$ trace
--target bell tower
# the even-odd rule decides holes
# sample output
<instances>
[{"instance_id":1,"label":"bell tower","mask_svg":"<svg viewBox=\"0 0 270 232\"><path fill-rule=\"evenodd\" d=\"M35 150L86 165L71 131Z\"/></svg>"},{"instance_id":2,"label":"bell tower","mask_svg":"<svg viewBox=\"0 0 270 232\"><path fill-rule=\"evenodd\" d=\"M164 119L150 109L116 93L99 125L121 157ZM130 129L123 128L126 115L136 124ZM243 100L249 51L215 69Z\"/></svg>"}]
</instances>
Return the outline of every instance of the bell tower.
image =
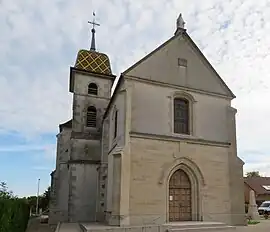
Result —
<instances>
[{"instance_id":1,"label":"bell tower","mask_svg":"<svg viewBox=\"0 0 270 232\"><path fill-rule=\"evenodd\" d=\"M89 50L83 49L78 52L74 67L70 67L70 84L69 89L73 96L72 132L71 133L71 144L69 166L69 192L68 217L70 222L75 222L79 221L92 222L96 220L96 211L97 203L98 179L98 171L101 161L101 133L103 116L110 100L111 94L111 90L115 77L112 73L109 57L106 54L96 51L95 26L101 26L93 20L93 22L87 22L93 25L91 30L92 36L91 45Z\"/></svg>"},{"instance_id":2,"label":"bell tower","mask_svg":"<svg viewBox=\"0 0 270 232\"><path fill-rule=\"evenodd\" d=\"M105 54L96 51L95 26L101 26L93 20L92 22L87 22L93 25L91 32L92 32L92 37L90 50L80 50L77 55L75 66L71 68L70 81L70 90L73 94L73 130L76 132L97 132L100 128L105 107L106 108L111 95L111 88L115 77L112 73L109 57ZM96 123L92 123L95 119Z\"/></svg>"}]
</instances>

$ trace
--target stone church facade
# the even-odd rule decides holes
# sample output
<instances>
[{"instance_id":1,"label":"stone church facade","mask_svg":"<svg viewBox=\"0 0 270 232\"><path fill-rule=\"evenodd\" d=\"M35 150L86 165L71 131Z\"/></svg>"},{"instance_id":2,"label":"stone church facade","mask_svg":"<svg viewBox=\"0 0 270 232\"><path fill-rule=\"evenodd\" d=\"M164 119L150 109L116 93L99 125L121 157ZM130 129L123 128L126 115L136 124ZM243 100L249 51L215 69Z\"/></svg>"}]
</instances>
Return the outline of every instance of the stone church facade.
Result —
<instances>
[{"instance_id":1,"label":"stone church facade","mask_svg":"<svg viewBox=\"0 0 270 232\"><path fill-rule=\"evenodd\" d=\"M111 89L116 77L112 73L108 56L95 50L94 41L95 32L93 28L92 46L90 50L82 50L78 52L75 66L70 68L70 91L73 95L73 112L71 120L59 126L59 133L57 137L57 150L56 169L52 173L52 189L49 222L53 224L60 222L98 222L109 225L125 226L148 224L160 224L183 221L213 221L224 222L231 225L245 225L244 202L243 162L237 155L235 116L236 110L231 105L234 95L204 56L183 27L181 15L177 22L177 30L171 38L145 57L122 73L111 97Z\"/></svg>"}]
</instances>

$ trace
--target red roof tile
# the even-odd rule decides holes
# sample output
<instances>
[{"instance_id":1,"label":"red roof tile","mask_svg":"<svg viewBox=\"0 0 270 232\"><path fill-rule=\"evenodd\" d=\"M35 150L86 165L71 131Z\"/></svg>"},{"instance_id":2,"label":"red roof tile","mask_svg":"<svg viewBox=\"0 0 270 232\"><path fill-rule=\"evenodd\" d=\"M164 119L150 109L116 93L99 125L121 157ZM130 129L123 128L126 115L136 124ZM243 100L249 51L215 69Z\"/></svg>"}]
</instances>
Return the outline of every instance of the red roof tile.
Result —
<instances>
[{"instance_id":1,"label":"red roof tile","mask_svg":"<svg viewBox=\"0 0 270 232\"><path fill-rule=\"evenodd\" d=\"M256 193L257 194L269 194L270 196L270 190L265 189L263 186L270 186L270 177L244 177L244 182L252 188Z\"/></svg>"}]
</instances>

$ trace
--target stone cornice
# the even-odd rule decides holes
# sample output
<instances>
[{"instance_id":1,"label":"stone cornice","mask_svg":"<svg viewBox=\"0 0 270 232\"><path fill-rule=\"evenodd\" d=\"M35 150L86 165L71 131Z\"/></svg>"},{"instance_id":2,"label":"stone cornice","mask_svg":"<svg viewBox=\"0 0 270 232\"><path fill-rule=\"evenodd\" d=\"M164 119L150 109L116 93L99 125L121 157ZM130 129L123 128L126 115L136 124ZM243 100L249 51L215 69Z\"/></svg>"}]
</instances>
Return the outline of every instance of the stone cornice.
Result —
<instances>
[{"instance_id":1,"label":"stone cornice","mask_svg":"<svg viewBox=\"0 0 270 232\"><path fill-rule=\"evenodd\" d=\"M229 106L228 109L229 111L235 114L237 113L237 109L231 106Z\"/></svg>"},{"instance_id":2,"label":"stone cornice","mask_svg":"<svg viewBox=\"0 0 270 232\"><path fill-rule=\"evenodd\" d=\"M181 135L177 136L161 135L144 133L132 131L131 130L130 135L131 137L140 138L157 140L170 141L176 141L174 142L180 141L184 141L188 143L189 144L196 144L208 146L223 147L227 148L230 147L231 144L228 142L215 141L211 140L207 140L199 138L192 136Z\"/></svg>"},{"instance_id":3,"label":"stone cornice","mask_svg":"<svg viewBox=\"0 0 270 232\"><path fill-rule=\"evenodd\" d=\"M69 164L100 164L101 163L100 160L70 160L66 163Z\"/></svg>"},{"instance_id":4,"label":"stone cornice","mask_svg":"<svg viewBox=\"0 0 270 232\"><path fill-rule=\"evenodd\" d=\"M93 95L79 93L73 92L78 96L88 97L92 99L94 98L99 99L101 99L108 100L109 102L110 98L104 97Z\"/></svg>"},{"instance_id":5,"label":"stone cornice","mask_svg":"<svg viewBox=\"0 0 270 232\"><path fill-rule=\"evenodd\" d=\"M117 154L121 154L123 152L124 148L122 147L117 146L117 144L115 144L108 153L108 155Z\"/></svg>"},{"instance_id":6,"label":"stone cornice","mask_svg":"<svg viewBox=\"0 0 270 232\"><path fill-rule=\"evenodd\" d=\"M71 134L71 139L76 139L91 140L100 140L101 138L101 133L84 132L74 132L74 130Z\"/></svg>"},{"instance_id":7,"label":"stone cornice","mask_svg":"<svg viewBox=\"0 0 270 232\"><path fill-rule=\"evenodd\" d=\"M216 93L198 89L182 86L170 84L163 82L152 80L151 80L144 78L129 75L125 75L124 78L128 80L128 79L131 80L139 81L139 82L151 84L160 86L165 87L167 87L184 91L188 91L196 93L205 94L211 96L213 96L232 100L232 97L231 97L224 95Z\"/></svg>"},{"instance_id":8,"label":"stone cornice","mask_svg":"<svg viewBox=\"0 0 270 232\"><path fill-rule=\"evenodd\" d=\"M74 91L74 77L75 73L78 74L90 76L96 77L104 79L111 80L113 83L116 77L115 75L102 74L88 71L72 67L70 67L70 76L69 91L72 92Z\"/></svg>"},{"instance_id":9,"label":"stone cornice","mask_svg":"<svg viewBox=\"0 0 270 232\"><path fill-rule=\"evenodd\" d=\"M90 71L85 70L73 67L70 67L70 69L73 73L74 70L75 72L83 75L89 75L105 79L113 79L113 81L116 77L116 75L109 74L105 74L96 72Z\"/></svg>"}]
</instances>

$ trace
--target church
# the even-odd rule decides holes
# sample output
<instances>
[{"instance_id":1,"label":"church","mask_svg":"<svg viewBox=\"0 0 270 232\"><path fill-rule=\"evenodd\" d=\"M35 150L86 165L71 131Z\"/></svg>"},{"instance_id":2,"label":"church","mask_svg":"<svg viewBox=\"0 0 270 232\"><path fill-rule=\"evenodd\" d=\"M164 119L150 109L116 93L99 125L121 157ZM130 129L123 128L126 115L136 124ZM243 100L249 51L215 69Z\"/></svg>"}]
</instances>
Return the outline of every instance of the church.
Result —
<instances>
[{"instance_id":1,"label":"church","mask_svg":"<svg viewBox=\"0 0 270 232\"><path fill-rule=\"evenodd\" d=\"M75 66L70 68L69 91L73 94L72 119L58 126L56 168L51 174L51 195L49 223L54 224L61 222L93 222L113 226L160 225L166 223L188 221L222 222L231 225L245 225L244 200L243 162L237 155L235 109L230 105L235 96L206 58L188 34L181 13L176 24L176 30L169 39L149 54L122 72L112 95L112 86L115 80L108 55L96 51L95 40L95 27L93 22L91 49L78 51Z\"/></svg>"}]
</instances>

